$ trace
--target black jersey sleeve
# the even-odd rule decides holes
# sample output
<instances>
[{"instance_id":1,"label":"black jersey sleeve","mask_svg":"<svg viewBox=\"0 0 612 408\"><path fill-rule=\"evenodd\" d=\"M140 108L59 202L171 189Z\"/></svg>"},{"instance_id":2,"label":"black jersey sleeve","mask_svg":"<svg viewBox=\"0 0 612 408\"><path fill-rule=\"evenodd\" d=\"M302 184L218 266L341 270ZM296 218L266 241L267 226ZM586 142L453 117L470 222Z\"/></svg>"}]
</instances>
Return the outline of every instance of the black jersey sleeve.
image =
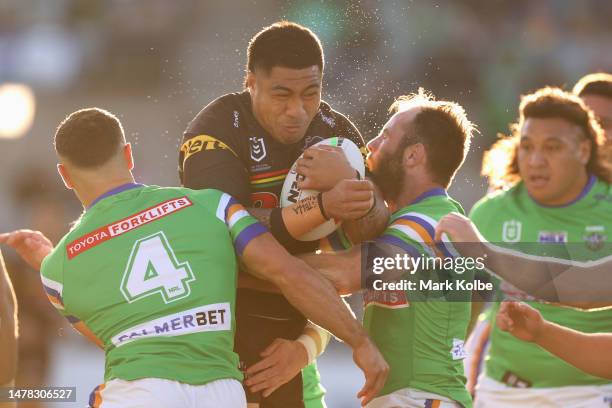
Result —
<instances>
[{"instance_id":1,"label":"black jersey sleeve","mask_svg":"<svg viewBox=\"0 0 612 408\"><path fill-rule=\"evenodd\" d=\"M334 111L335 115L337 119L336 124L336 131L338 136L347 138L354 142L358 146L364 155L365 147L365 142L361 134L355 125L345 116L338 112Z\"/></svg>"},{"instance_id":2,"label":"black jersey sleeve","mask_svg":"<svg viewBox=\"0 0 612 408\"><path fill-rule=\"evenodd\" d=\"M245 206L250 206L250 187L248 173L240 157L240 153L236 141L237 137L236 130L233 125L233 111L222 98L213 102L200 111L188 126L183 136L183 140L179 153L179 175L183 186L194 189L214 188L225 192L233 196Z\"/></svg>"}]
</instances>

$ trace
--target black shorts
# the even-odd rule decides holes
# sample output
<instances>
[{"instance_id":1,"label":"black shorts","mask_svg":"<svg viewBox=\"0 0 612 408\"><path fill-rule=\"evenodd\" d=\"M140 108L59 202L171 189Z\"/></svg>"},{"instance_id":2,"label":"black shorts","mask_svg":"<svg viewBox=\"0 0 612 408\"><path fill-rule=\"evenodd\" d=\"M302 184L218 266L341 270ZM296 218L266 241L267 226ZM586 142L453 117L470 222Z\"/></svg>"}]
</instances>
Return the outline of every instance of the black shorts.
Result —
<instances>
[{"instance_id":1,"label":"black shorts","mask_svg":"<svg viewBox=\"0 0 612 408\"><path fill-rule=\"evenodd\" d=\"M235 350L240 357L241 368L245 369L261 360L260 353L277 338L294 340L301 335L306 323L304 316L296 309L281 295L246 289L239 288L237 292ZM301 373L280 387L267 398L263 398L260 393L251 393L246 386L244 387L248 403L259 403L261 408L303 408L303 385Z\"/></svg>"}]
</instances>

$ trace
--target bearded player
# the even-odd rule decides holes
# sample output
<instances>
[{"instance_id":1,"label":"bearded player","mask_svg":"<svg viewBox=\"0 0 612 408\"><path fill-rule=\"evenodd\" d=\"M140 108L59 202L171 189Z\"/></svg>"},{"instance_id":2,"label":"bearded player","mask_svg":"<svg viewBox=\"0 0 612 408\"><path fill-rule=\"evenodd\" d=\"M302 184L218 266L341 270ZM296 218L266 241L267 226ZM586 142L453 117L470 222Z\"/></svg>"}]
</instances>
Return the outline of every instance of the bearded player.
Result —
<instances>
[{"instance_id":1,"label":"bearded player","mask_svg":"<svg viewBox=\"0 0 612 408\"><path fill-rule=\"evenodd\" d=\"M582 261L601 258L607 255L604 243L612 227L612 203L610 185L611 176L598 152L604 142L603 133L592 112L579 97L555 88L543 88L522 98L519 110L519 120L512 128L512 134L496 143L485 158L485 173L492 185L508 187L481 200L472 210L471 219L488 241L528 253L539 254L545 250L548 254ZM489 351L484 372L476 389L475 407L503 406L507 407L570 406L609 407L608 399L612 394L612 386L608 381L586 374L532 344L521 342L492 324ZM548 304L531 303L547 320L577 330L590 333L611 331L612 310L587 311ZM522 291L503 282L500 287L508 298L523 300L535 300Z\"/></svg>"},{"instance_id":2,"label":"bearded player","mask_svg":"<svg viewBox=\"0 0 612 408\"><path fill-rule=\"evenodd\" d=\"M465 387L462 360L465 356L463 345L470 317L470 292L458 294L454 302L441 296L425 300L415 298L413 293L402 290L385 291L369 286L376 258L451 256L451 250L446 244L434 245L434 229L439 219L449 213L464 210L446 192L468 149L473 128L462 107L452 102L436 101L421 91L416 95L399 98L392 107L394 113L377 137L367 144L369 152L367 162L373 177L393 212L388 227L376 241L356 246L349 251L301 256L308 263L332 280L342 293L351 293L364 289L361 272L364 258L366 278L364 325L390 365L390 373L384 388L368 406L372 408L411 407L472 407L471 398ZM450 270L448 279L460 276ZM464 278L469 279L470 273L465 273Z\"/></svg>"},{"instance_id":3,"label":"bearded player","mask_svg":"<svg viewBox=\"0 0 612 408\"><path fill-rule=\"evenodd\" d=\"M58 170L66 186L73 189L86 211L55 249L41 234L23 230L0 236L1 241L11 244L34 268L41 268L42 282L52 304L82 333L105 350L105 384L97 388L90 398L91 407L246 407L237 354L233 350L237 257L253 272L277 285L290 302L315 322L327 328L354 348L356 362L364 367L368 384L360 395L366 403L384 383L386 364L363 330L326 280L286 252L258 222L231 196L218 190L195 191L182 188L163 188L135 183L131 172L133 165L130 145L126 144L121 124L111 113L94 108L77 111L66 118L56 132L55 145L60 161Z\"/></svg>"},{"instance_id":4,"label":"bearded player","mask_svg":"<svg viewBox=\"0 0 612 408\"><path fill-rule=\"evenodd\" d=\"M373 236L385 227L387 213L382 199L374 200L370 184L351 183L357 175L340 150L307 148L319 141L334 136L348 138L360 147L365 146L361 135L350 121L321 100L322 79L324 67L323 52L319 39L309 29L293 23L281 22L265 28L252 38L249 44L244 92L221 96L209 104L195 117L186 130L180 151L179 166L183 185L192 188L216 188L231 194L263 222L280 242L293 253L313 252L318 246L319 242L303 242L295 239L331 218L354 221L350 241L357 242L365 235ZM302 332L319 344L317 352L322 352L321 337L316 328L306 327L306 320L281 294L270 293L276 288L243 277L239 278L236 348L242 363L254 374L253 370L267 369L246 382L249 403L259 403L262 408L324 407L323 390L320 385L314 364L299 372L308 362L306 348L297 339ZM308 174L299 187L322 191L321 196L304 199L289 207L279 208L279 197L285 177L293 163L303 152ZM263 355L269 356L271 350L281 358L268 358L257 366ZM332 205L333 197L341 198L340 205ZM347 241L334 235L332 242Z\"/></svg>"}]
</instances>

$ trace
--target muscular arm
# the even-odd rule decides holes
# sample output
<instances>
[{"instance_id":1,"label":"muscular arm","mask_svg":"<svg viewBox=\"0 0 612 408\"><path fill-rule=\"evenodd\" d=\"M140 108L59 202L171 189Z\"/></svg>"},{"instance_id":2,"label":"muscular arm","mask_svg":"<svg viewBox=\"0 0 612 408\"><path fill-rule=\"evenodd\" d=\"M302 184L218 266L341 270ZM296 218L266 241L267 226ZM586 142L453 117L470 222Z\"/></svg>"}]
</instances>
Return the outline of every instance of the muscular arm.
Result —
<instances>
[{"instance_id":1,"label":"muscular arm","mask_svg":"<svg viewBox=\"0 0 612 408\"><path fill-rule=\"evenodd\" d=\"M366 383L358 395L362 400L363 405L373 398L383 386L388 372L388 366L362 327L338 295L334 287L323 277L302 261L291 256L269 233L265 233L252 240L244 250L241 259L248 267L250 271L278 286L288 301L305 315L311 321L328 330L340 339L346 342L353 350L353 357L356 363L364 372L366 379Z\"/></svg>"},{"instance_id":2,"label":"muscular arm","mask_svg":"<svg viewBox=\"0 0 612 408\"><path fill-rule=\"evenodd\" d=\"M436 241L442 239L442 234L446 233L450 236L456 249L465 257L484 257L485 265L491 273L533 296L546 301L566 304L578 307L598 307L612 305L612 284L608 278L612 260L610 256L597 261L578 262L549 257L534 256L496 246L487 242L469 219L454 212L444 217L436 227Z\"/></svg>"},{"instance_id":3,"label":"muscular arm","mask_svg":"<svg viewBox=\"0 0 612 408\"><path fill-rule=\"evenodd\" d=\"M390 212L378 187L374 187L374 205L370 211L363 217L355 220L350 220L343 223L343 229L352 243L359 243L374 239L381 235L385 229L388 223Z\"/></svg>"},{"instance_id":4,"label":"muscular arm","mask_svg":"<svg viewBox=\"0 0 612 408\"><path fill-rule=\"evenodd\" d=\"M609 279L610 268L612 267L612 256L596 262L577 262L548 257L531 256L487 244L484 249L487 256L486 266L496 275L537 298L547 301L562 303L568 305L587 308L608 306L612 305L612 284Z\"/></svg>"},{"instance_id":5,"label":"muscular arm","mask_svg":"<svg viewBox=\"0 0 612 408\"><path fill-rule=\"evenodd\" d=\"M310 254L304 254L298 257L329 280L340 294L345 295L359 291L361 288L361 245L357 245L348 250L332 253Z\"/></svg>"},{"instance_id":6,"label":"muscular arm","mask_svg":"<svg viewBox=\"0 0 612 408\"><path fill-rule=\"evenodd\" d=\"M311 321L333 333L337 337L352 346L358 345L367 338L364 330L347 309L334 288L330 283L302 261L293 257L279 244L275 241L271 235L266 233L255 239L246 247L241 260L248 268L249 272L269 281L279 287L285 297Z\"/></svg>"},{"instance_id":7,"label":"muscular arm","mask_svg":"<svg viewBox=\"0 0 612 408\"><path fill-rule=\"evenodd\" d=\"M552 323L544 319L538 310L524 303L503 302L497 316L497 324L500 329L509 333L521 340L533 342L548 351L583 371L595 376L612 379L612 333L584 333Z\"/></svg>"},{"instance_id":8,"label":"muscular arm","mask_svg":"<svg viewBox=\"0 0 612 408\"><path fill-rule=\"evenodd\" d=\"M595 376L612 379L612 334L608 333L583 333L546 321L545 321L541 331L535 342L543 348L562 359L583 371Z\"/></svg>"},{"instance_id":9,"label":"muscular arm","mask_svg":"<svg viewBox=\"0 0 612 408\"><path fill-rule=\"evenodd\" d=\"M17 364L17 339L18 335L17 322L17 305L13 289L0 251L0 351L0 385L12 384L15 376Z\"/></svg>"}]
</instances>

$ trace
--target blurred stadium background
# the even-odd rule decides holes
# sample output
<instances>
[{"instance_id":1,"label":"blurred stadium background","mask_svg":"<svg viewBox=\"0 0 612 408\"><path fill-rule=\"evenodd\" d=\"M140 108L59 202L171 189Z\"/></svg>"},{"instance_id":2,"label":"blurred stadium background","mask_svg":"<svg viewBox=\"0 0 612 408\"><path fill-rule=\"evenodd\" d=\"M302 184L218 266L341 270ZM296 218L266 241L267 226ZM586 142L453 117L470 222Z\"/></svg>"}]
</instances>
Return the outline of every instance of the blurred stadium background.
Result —
<instances>
[{"instance_id":1,"label":"blurred stadium background","mask_svg":"<svg viewBox=\"0 0 612 408\"><path fill-rule=\"evenodd\" d=\"M242 90L246 43L261 28L280 19L289 19L310 27L321 37L326 55L324 98L356 122L366 139L373 137L386 119L386 110L395 96L425 87L439 97L460 102L481 131L450 192L468 208L485 193L485 184L479 175L482 153L516 116L519 95L546 84L570 87L583 73L612 69L612 1L537 0L491 1L314 1L236 0L214 1L178 0L0 0L0 231L21 227L40 229L57 242L81 212L78 202L62 185L54 170L55 158L51 142L56 125L69 113L81 107L98 106L116 113L123 122L128 140L135 146L136 174L141 183L177 185L177 151L181 135L189 120L208 102L224 93ZM89 391L103 379L103 355L70 330L47 303L36 273L20 263L9 249L4 253L18 293L21 325L19 386L53 385L77 386L78 408L85 405ZM320 361L323 383L328 389L328 405L333 408L357 406L354 397L362 382L360 373L352 366L349 349L333 343ZM359 299L352 300L357 311Z\"/></svg>"}]
</instances>

